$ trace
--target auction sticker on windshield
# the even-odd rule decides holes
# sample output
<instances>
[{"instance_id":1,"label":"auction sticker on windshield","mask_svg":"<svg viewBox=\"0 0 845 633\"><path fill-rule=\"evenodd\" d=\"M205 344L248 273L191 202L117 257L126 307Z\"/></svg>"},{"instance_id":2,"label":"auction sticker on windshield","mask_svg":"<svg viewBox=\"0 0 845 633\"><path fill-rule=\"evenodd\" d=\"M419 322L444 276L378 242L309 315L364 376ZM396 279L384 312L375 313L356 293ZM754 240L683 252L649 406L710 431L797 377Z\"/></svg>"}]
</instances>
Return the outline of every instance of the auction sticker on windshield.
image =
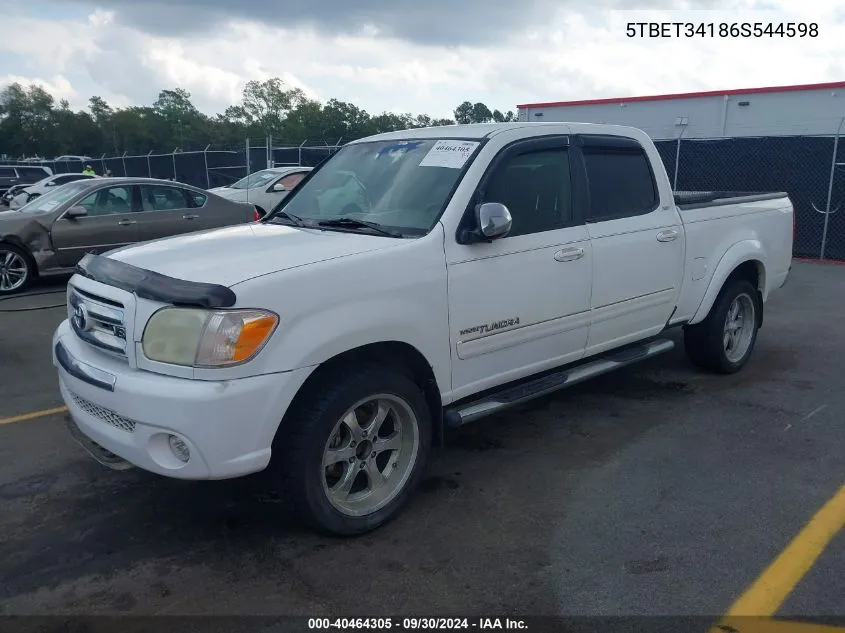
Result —
<instances>
[{"instance_id":1,"label":"auction sticker on windshield","mask_svg":"<svg viewBox=\"0 0 845 633\"><path fill-rule=\"evenodd\" d=\"M439 140L420 162L420 166L426 166L443 167L457 169L462 168L475 149L479 146L479 142L467 141Z\"/></svg>"}]
</instances>

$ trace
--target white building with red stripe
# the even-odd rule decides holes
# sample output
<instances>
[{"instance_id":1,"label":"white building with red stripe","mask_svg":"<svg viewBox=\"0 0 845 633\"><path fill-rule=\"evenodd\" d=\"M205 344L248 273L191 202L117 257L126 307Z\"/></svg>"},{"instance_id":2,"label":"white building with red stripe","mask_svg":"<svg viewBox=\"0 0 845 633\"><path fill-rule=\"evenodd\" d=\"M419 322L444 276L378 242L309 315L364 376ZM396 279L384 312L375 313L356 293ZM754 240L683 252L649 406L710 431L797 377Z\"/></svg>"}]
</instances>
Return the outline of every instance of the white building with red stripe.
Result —
<instances>
[{"instance_id":1,"label":"white building with red stripe","mask_svg":"<svg viewBox=\"0 0 845 633\"><path fill-rule=\"evenodd\" d=\"M571 121L616 124L641 128L656 140L683 138L722 138L812 135L833 135L845 116L845 81L825 83L617 98L521 104L517 106L519 121Z\"/></svg>"}]
</instances>

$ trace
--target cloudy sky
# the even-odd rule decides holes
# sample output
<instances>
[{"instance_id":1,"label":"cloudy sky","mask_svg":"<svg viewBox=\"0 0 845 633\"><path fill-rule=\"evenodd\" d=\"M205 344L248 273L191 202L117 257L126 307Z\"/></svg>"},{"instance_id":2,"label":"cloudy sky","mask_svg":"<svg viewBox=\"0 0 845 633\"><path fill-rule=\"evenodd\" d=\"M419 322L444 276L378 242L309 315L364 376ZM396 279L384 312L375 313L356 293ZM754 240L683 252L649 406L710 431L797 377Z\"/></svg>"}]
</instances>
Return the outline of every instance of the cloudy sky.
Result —
<instances>
[{"instance_id":1,"label":"cloudy sky","mask_svg":"<svg viewBox=\"0 0 845 633\"><path fill-rule=\"evenodd\" d=\"M845 4L837 0L651 0L427 0L225 0L28 0L0 0L3 33L0 39L0 82L40 83L58 98L67 98L75 109L83 107L94 93L119 106L152 103L160 89L181 86L190 91L198 108L212 114L237 101L245 81L279 76L315 98L348 100L372 112L390 111L449 116L456 105L467 98L505 111L525 102L623 96L845 80ZM757 23L817 23L818 38L626 37L628 22Z\"/></svg>"}]
</instances>

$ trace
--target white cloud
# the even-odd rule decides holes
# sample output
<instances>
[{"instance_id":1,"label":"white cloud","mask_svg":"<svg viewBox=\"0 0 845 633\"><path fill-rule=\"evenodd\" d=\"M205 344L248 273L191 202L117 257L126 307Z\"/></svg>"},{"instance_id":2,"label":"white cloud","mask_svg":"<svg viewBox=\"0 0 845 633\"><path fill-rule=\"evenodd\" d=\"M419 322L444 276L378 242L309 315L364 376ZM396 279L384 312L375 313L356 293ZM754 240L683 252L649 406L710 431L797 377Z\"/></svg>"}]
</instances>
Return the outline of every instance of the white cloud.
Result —
<instances>
[{"instance_id":1,"label":"white cloud","mask_svg":"<svg viewBox=\"0 0 845 633\"><path fill-rule=\"evenodd\" d=\"M66 99L70 102L74 102L78 100L79 95L76 93L68 79L61 75L56 75L48 79L9 74L0 76L0 85L8 85L13 83L17 83L26 87L34 85L40 86L57 100Z\"/></svg>"},{"instance_id":2,"label":"white cloud","mask_svg":"<svg viewBox=\"0 0 845 633\"><path fill-rule=\"evenodd\" d=\"M76 92L71 102L82 107L90 94L98 94L116 104L150 103L161 89L181 86L191 91L198 107L211 113L237 101L245 81L276 76L322 100L334 97L349 101L374 113L387 110L449 116L461 100L483 101L493 108L514 109L518 103L844 80L845 20L836 0L805 2L770 1L764 5L776 10L749 10L762 4L753 0L733 0L731 10L643 11L612 11L595 8L552 12L499 46L424 46L367 32L332 36L309 28L283 29L241 19L216 24L212 32L180 38L153 36L124 25L109 12L96 11L74 23L5 14L0 52L16 54L29 65L26 71L0 62L0 74L51 78L39 81L58 97ZM626 37L626 24L643 21L714 23L816 22L820 33L817 38L672 38ZM477 29L484 28L484 15L479 16Z\"/></svg>"}]
</instances>

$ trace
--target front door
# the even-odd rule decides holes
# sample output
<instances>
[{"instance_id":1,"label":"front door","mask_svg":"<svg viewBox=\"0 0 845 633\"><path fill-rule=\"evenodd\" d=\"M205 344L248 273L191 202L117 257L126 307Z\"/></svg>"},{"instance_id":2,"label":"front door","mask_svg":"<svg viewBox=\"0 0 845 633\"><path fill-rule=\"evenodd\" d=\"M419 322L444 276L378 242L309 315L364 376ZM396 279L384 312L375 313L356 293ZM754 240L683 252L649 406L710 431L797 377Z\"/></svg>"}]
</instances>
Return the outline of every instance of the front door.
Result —
<instances>
[{"instance_id":1,"label":"front door","mask_svg":"<svg viewBox=\"0 0 845 633\"><path fill-rule=\"evenodd\" d=\"M579 203L575 205L568 139L554 137L517 142L502 150L491 165L470 205L486 202L501 202L509 209L514 223L509 234L492 242L462 245L449 238L446 245L454 394L457 398L578 359L583 355L589 327L592 262L591 246Z\"/></svg>"},{"instance_id":2,"label":"front door","mask_svg":"<svg viewBox=\"0 0 845 633\"><path fill-rule=\"evenodd\" d=\"M684 245L683 227L667 184L661 189L651 167L661 160L655 150L651 156L636 139L614 136L596 136L584 135L580 140L589 193L587 224L593 251L594 266L590 332L586 353L590 355L658 334L665 326L675 307L683 279Z\"/></svg>"},{"instance_id":3,"label":"front door","mask_svg":"<svg viewBox=\"0 0 845 633\"><path fill-rule=\"evenodd\" d=\"M65 267L72 267L88 252L99 254L137 241L136 221L137 217L137 200L134 196L134 187L130 185L103 187L88 195L75 206L83 206L88 213L84 216L71 218L61 217L52 225L52 241L57 251L59 264Z\"/></svg>"}]
</instances>

